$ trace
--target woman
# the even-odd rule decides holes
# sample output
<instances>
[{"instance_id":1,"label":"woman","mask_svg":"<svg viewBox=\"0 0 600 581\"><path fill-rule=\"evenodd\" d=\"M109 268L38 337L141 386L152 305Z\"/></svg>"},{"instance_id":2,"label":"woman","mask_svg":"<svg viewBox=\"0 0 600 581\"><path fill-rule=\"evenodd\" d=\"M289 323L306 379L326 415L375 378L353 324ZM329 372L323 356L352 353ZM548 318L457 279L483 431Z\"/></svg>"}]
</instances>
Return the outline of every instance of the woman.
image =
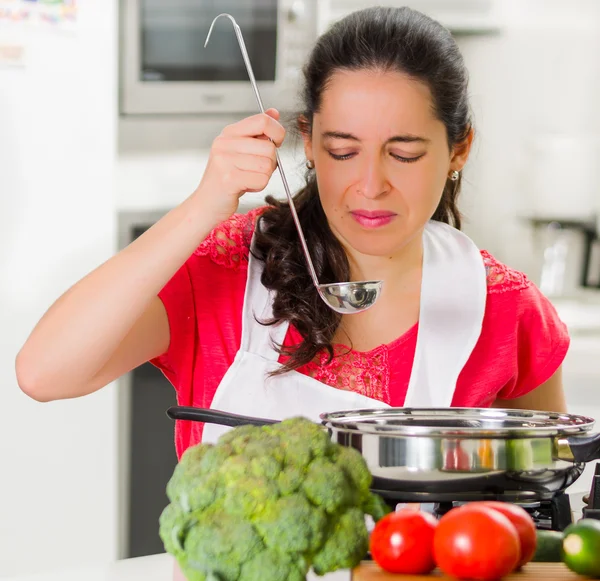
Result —
<instances>
[{"instance_id":1,"label":"woman","mask_svg":"<svg viewBox=\"0 0 600 581\"><path fill-rule=\"evenodd\" d=\"M275 168L275 147L282 144L285 132L274 109L226 127L212 145L209 161L199 186L187 199L132 244L69 289L44 315L16 358L19 385L30 397L43 401L87 395L148 360L163 370L176 389L179 403L276 418L302 414L316 419L321 411L376 406L493 406L565 410L560 368L570 343L567 332L551 305L524 275L504 266L461 233L457 197L473 137L468 104L467 73L455 41L442 26L412 9L372 8L351 15L334 25L316 44L305 69L304 111L298 120L307 159L307 185L295 198L320 282L383 279L383 292L377 303L364 313L340 316L328 308L312 286L288 206L270 199L269 206L245 215L235 215L241 195L263 190ZM178 421L175 437L178 455L199 440L214 441L222 428Z\"/></svg>"}]
</instances>

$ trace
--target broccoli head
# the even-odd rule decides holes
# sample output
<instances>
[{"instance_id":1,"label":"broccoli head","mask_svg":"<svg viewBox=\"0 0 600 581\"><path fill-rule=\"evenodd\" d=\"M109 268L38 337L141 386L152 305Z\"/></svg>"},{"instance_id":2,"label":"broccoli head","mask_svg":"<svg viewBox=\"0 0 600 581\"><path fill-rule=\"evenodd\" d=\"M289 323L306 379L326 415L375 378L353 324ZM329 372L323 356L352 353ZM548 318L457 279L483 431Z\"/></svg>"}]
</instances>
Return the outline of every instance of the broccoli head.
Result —
<instances>
[{"instance_id":1,"label":"broccoli head","mask_svg":"<svg viewBox=\"0 0 600 581\"><path fill-rule=\"evenodd\" d=\"M263 427L251 426L237 427L222 435L215 445L199 444L190 448L184 453L167 486L167 493L170 503L160 516L159 531L166 551L175 557L189 581L302 581L311 568L319 575L356 566L367 553L369 540L364 515L369 514L377 521L390 511L382 499L370 490L372 478L364 458L357 451L334 443L320 426L304 418L295 418Z\"/></svg>"}]
</instances>

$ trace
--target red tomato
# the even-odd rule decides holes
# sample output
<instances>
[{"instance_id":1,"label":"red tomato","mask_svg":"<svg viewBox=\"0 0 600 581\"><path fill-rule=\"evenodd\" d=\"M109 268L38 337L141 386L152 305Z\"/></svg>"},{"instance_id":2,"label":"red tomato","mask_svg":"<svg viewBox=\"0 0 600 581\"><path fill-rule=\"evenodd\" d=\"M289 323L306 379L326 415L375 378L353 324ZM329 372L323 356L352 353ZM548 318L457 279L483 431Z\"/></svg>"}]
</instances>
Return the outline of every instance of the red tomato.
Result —
<instances>
[{"instance_id":1,"label":"red tomato","mask_svg":"<svg viewBox=\"0 0 600 581\"><path fill-rule=\"evenodd\" d=\"M510 520L515 527L519 536L521 549L521 558L517 567L521 567L530 561L535 553L537 544L537 538L535 524L533 520L526 510L519 506L506 502L485 501L476 503L482 506L486 506L502 513Z\"/></svg>"},{"instance_id":2,"label":"red tomato","mask_svg":"<svg viewBox=\"0 0 600 581\"><path fill-rule=\"evenodd\" d=\"M492 508L469 504L451 510L440 519L434 535L434 556L438 566L448 575L464 580L490 581L499 579L515 569L520 560L520 545L518 533L508 518Z\"/></svg>"},{"instance_id":3,"label":"red tomato","mask_svg":"<svg viewBox=\"0 0 600 581\"><path fill-rule=\"evenodd\" d=\"M370 536L370 552L376 563L384 570L392 573L409 574L425 574L431 572L435 567L435 562L433 556L433 539L437 521L431 514L415 510L405 509L387 515L378 521Z\"/></svg>"}]
</instances>

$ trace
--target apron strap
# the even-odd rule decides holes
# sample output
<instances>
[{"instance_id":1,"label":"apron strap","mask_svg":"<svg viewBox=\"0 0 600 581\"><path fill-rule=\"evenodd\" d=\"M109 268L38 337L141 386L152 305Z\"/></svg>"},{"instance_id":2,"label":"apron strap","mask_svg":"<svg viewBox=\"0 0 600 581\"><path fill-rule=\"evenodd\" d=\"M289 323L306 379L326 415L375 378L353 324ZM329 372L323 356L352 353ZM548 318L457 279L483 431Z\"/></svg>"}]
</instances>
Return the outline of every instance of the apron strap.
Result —
<instances>
[{"instance_id":1,"label":"apron strap","mask_svg":"<svg viewBox=\"0 0 600 581\"><path fill-rule=\"evenodd\" d=\"M418 333L414 360L404 407L450 407L459 375L470 356L479 338L482 327L487 296L486 270L480 251L471 239L458 230L444 223L430 221L423 232L423 269Z\"/></svg>"},{"instance_id":2,"label":"apron strap","mask_svg":"<svg viewBox=\"0 0 600 581\"><path fill-rule=\"evenodd\" d=\"M254 257L250 251L249 256L248 270L242 317L242 334L240 351L246 351L260 356L272 361L278 361L280 355L273 346L281 344L284 340L289 326L287 321L273 325L265 325L258 322L270 320L273 316L272 305L272 293L261 283L261 277L263 270L263 263Z\"/></svg>"}]
</instances>

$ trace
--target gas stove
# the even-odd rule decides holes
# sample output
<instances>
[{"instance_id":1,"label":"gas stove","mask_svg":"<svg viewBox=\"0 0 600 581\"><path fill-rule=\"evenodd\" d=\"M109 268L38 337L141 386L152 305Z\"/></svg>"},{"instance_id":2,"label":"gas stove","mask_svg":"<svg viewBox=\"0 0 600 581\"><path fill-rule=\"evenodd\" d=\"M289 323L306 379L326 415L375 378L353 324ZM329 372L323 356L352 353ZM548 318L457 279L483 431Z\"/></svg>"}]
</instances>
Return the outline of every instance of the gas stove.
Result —
<instances>
[{"instance_id":1,"label":"gas stove","mask_svg":"<svg viewBox=\"0 0 600 581\"><path fill-rule=\"evenodd\" d=\"M536 501L530 500L520 500L501 498L493 498L488 495L472 496L455 500L450 500L445 496L441 499L429 494L421 494L417 504L414 498L406 499L398 498L396 493L393 499L386 499L384 494L380 493L392 509L396 509L409 505L415 506L440 518L450 510L455 507L479 500L499 500L516 504L524 508L531 516L538 530L547 530L562 531L573 522L573 513L582 515L582 517L600 519L600 463L597 463L589 494L573 493L575 494L561 493L549 499ZM583 502L583 511L580 510Z\"/></svg>"},{"instance_id":2,"label":"gas stove","mask_svg":"<svg viewBox=\"0 0 600 581\"><path fill-rule=\"evenodd\" d=\"M526 510L532 518L538 530L548 530L563 531L572 521L572 513L570 499L568 494L562 493L549 500L534 502L513 502ZM444 502L440 503L435 503L432 512L436 517L441 517L452 508L467 503L463 502Z\"/></svg>"},{"instance_id":3,"label":"gas stove","mask_svg":"<svg viewBox=\"0 0 600 581\"><path fill-rule=\"evenodd\" d=\"M528 512L539 530L550 530L563 531L573 520L569 494L563 493L549 500L520 502L512 502L522 507ZM473 498L468 501L451 501L445 500L438 502L433 497L425 498L419 503L410 502L406 503L396 499L387 502L394 511L408 506L417 507L421 510L433 514L436 518L440 518L453 508L483 499ZM500 498L496 499L505 502L511 502ZM488 496L485 500L491 500Z\"/></svg>"}]
</instances>

